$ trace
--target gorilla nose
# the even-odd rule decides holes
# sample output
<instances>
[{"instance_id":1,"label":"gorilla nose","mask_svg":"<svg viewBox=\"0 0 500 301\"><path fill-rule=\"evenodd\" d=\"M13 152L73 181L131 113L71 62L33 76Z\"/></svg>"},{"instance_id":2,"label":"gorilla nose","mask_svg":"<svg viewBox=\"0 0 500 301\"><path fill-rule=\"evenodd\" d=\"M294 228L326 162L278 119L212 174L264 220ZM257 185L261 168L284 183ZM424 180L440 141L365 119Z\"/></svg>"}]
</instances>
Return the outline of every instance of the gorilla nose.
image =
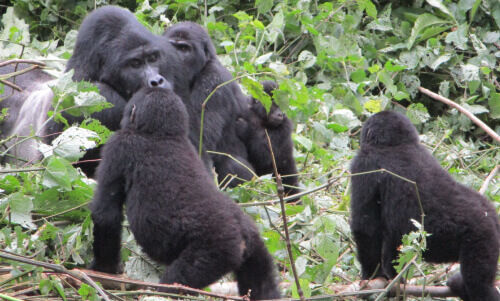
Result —
<instances>
[{"instance_id":1,"label":"gorilla nose","mask_svg":"<svg viewBox=\"0 0 500 301\"><path fill-rule=\"evenodd\" d=\"M148 86L151 88L163 88L169 90L173 89L172 88L172 85L164 78L160 75L156 75L156 76L151 77L148 82Z\"/></svg>"}]
</instances>

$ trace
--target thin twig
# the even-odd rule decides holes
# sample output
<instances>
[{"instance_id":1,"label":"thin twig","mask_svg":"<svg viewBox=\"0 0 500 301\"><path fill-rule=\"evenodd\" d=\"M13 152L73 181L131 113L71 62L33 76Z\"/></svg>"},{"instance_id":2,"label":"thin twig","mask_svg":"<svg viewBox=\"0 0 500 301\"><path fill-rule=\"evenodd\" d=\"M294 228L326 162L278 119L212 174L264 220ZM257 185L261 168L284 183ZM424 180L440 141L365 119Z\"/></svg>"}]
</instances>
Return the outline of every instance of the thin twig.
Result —
<instances>
[{"instance_id":1,"label":"thin twig","mask_svg":"<svg viewBox=\"0 0 500 301\"><path fill-rule=\"evenodd\" d=\"M301 301L305 301L305 299L300 283L299 279L294 262L293 254L289 234L286 213L285 207L284 196L284 188L282 182L281 177L278 171L272 146L270 138L266 129L265 131L269 146L269 150L271 155L273 165L274 173L276 177L277 192L280 200L281 209L282 213L283 223L285 234L287 251L288 253L291 267L297 289L297 292L299 296Z\"/></svg>"},{"instance_id":2,"label":"thin twig","mask_svg":"<svg viewBox=\"0 0 500 301\"><path fill-rule=\"evenodd\" d=\"M307 195L318 191L323 189L327 189L331 186L343 176L337 176L329 179L326 183L309 190L298 193L290 196L284 197L283 201L284 200L287 204L291 201L299 199L302 197ZM244 207L261 206L265 206L269 205L271 206L280 203L281 199L276 199L278 200L272 200L260 202L247 203L243 203L239 204L239 206Z\"/></svg>"},{"instance_id":3,"label":"thin twig","mask_svg":"<svg viewBox=\"0 0 500 301\"><path fill-rule=\"evenodd\" d=\"M499 169L499 165L497 165L490 173L484 182L479 191L479 193L484 195L489 185L492 180L496 175L497 174Z\"/></svg>"},{"instance_id":4,"label":"thin twig","mask_svg":"<svg viewBox=\"0 0 500 301\"><path fill-rule=\"evenodd\" d=\"M18 86L6 80L2 79L0 79L0 83L1 83L12 88L13 89L19 92L23 92L23 90Z\"/></svg>"},{"instance_id":5,"label":"thin twig","mask_svg":"<svg viewBox=\"0 0 500 301\"><path fill-rule=\"evenodd\" d=\"M43 62L34 60L24 59L13 59L11 60L0 62L0 67L3 67L10 64L20 64L20 63L36 65L43 67L44 67L47 65Z\"/></svg>"},{"instance_id":6,"label":"thin twig","mask_svg":"<svg viewBox=\"0 0 500 301\"><path fill-rule=\"evenodd\" d=\"M418 87L419 91L431 97L457 109L458 110L468 117L475 123L485 131L489 135L495 140L500 143L500 136L483 122L479 119L473 114L458 104L449 99L442 96L422 87Z\"/></svg>"}]
</instances>

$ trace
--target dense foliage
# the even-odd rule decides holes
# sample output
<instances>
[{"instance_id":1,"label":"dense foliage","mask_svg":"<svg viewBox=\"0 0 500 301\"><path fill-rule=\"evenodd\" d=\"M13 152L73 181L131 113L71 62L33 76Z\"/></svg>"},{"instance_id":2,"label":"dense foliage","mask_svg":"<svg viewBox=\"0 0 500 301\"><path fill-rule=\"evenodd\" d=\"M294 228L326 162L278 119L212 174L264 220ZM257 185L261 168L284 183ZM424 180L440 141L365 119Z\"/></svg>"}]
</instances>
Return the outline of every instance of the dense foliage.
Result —
<instances>
[{"instance_id":1,"label":"dense foliage","mask_svg":"<svg viewBox=\"0 0 500 301\"><path fill-rule=\"evenodd\" d=\"M349 283L360 278L349 227L349 161L358 149L360 127L369 115L385 109L393 109L405 113L419 129L423 142L442 164L458 181L478 190L500 159L499 147L485 132L460 112L420 93L417 88L422 86L453 100L474 114L499 134L500 127L500 2L496 0L442 0L388 1L354 0L322 1L294 0L289 1L181 0L92 0L80 1L58 0L11 0L9 5L0 5L0 59L27 58L46 62L49 72L56 76L54 108L49 117L65 123L60 111L69 109L72 114L88 114L105 106L95 87L71 81L71 74L62 74L66 61L71 55L79 24L91 10L107 4L117 4L131 9L140 21L154 33L159 34L172 23L189 20L205 25L217 48L220 60L238 79L246 93L254 95L269 107L270 103L255 84L265 79L275 79L281 85L275 99L296 124L293 136L301 181L306 192L321 185L325 188L303 196L300 203L286 206L296 266L306 296L330 294L330 284ZM71 127L51 146L40 144L45 156L36 165L2 166L0 173L0 248L42 261L61 264L69 268L86 266L91 258L91 222L87 204L91 201L95 183L70 165L82 156L82 147L104 142L110 133L97 122L89 119L78 127ZM276 187L269 177L263 177L227 192L256 220L269 249L280 264L280 274L283 281L294 282L281 233L283 228L279 206L263 206L253 203L276 199ZM3 262L14 267L15 276L27 269L34 272L18 278L38 286L42 294L50 296L97 298L93 290L64 288L61 280L55 277L41 280L41 274L30 266L12 261ZM126 270L131 277L151 281L158 281L158 267L142 255L126 226L122 254L126 261ZM447 276L444 267L419 263L414 275L405 275L412 283L443 284ZM421 247L421 237L419 233L405 238L400 268L412 260ZM498 209L500 205L500 182L493 179L485 192ZM0 292L15 282L0 282ZM292 286L287 295L297 297L296 289ZM8 118L8 110L2 112L1 119Z\"/></svg>"}]
</instances>

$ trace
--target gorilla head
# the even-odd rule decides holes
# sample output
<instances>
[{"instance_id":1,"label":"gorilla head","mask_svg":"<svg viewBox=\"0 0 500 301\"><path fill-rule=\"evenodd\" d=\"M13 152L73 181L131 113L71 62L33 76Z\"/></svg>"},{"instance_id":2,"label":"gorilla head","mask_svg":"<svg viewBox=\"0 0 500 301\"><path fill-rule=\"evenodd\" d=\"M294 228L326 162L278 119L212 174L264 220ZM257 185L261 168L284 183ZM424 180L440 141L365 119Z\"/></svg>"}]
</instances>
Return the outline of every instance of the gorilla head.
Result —
<instances>
[{"instance_id":1,"label":"gorilla head","mask_svg":"<svg viewBox=\"0 0 500 301\"><path fill-rule=\"evenodd\" d=\"M170 58L170 56L177 56L176 52L164 52L157 38L138 21L132 13L125 9L113 6L108 6L97 9L85 18L80 28L74 53L67 65L67 70L75 69L73 79L77 81L84 80L104 83L110 86L126 99L130 99L131 95L142 87L151 86L149 87L163 86L166 82L159 72L161 64L174 64L179 60Z\"/></svg>"},{"instance_id":2,"label":"gorilla head","mask_svg":"<svg viewBox=\"0 0 500 301\"><path fill-rule=\"evenodd\" d=\"M267 128L271 127L277 127L281 125L284 121L285 115L276 103L273 100L269 113L267 112L265 108L259 100L251 97L251 105L250 103L251 110L258 118L262 123L263 126ZM271 96L273 95L273 91L278 88L278 84L273 81L264 81L260 83L264 86L263 87L264 92Z\"/></svg>"},{"instance_id":3,"label":"gorilla head","mask_svg":"<svg viewBox=\"0 0 500 301\"><path fill-rule=\"evenodd\" d=\"M217 60L216 50L210 37L203 27L193 22L181 22L170 27L165 31L164 36L168 39L168 43L174 47L179 54L180 58L184 65L190 67L184 72L189 72L188 77L190 82L194 82L195 78L210 60Z\"/></svg>"},{"instance_id":4,"label":"gorilla head","mask_svg":"<svg viewBox=\"0 0 500 301\"><path fill-rule=\"evenodd\" d=\"M160 136L177 136L187 135L188 123L188 114L182 101L173 91L170 83L166 82L164 89L157 89L156 87L144 88L137 92L128 103L125 109L124 115L130 118L123 118L121 124L121 129L128 129L147 134L154 134ZM150 109L155 107L155 111Z\"/></svg>"},{"instance_id":5,"label":"gorilla head","mask_svg":"<svg viewBox=\"0 0 500 301\"><path fill-rule=\"evenodd\" d=\"M383 111L374 115L367 120L361 134L361 145L382 146L391 146L408 144L413 143L419 143L419 137L416 129L414 126L406 116L389 111ZM390 118L391 122L386 122Z\"/></svg>"}]
</instances>

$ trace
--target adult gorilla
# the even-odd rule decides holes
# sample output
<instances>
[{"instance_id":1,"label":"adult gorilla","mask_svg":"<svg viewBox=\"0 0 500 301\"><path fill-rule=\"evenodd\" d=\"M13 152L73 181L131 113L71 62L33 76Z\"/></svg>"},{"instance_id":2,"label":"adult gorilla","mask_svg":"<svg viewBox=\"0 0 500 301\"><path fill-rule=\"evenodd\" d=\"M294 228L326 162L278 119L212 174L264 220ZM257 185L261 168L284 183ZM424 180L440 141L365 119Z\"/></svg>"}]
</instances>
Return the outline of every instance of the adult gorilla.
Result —
<instances>
[{"instance_id":1,"label":"adult gorilla","mask_svg":"<svg viewBox=\"0 0 500 301\"><path fill-rule=\"evenodd\" d=\"M168 28L164 34L168 41L164 44L166 48L174 46L183 66L182 70L187 78L190 95L188 99L180 95L185 103L190 117L190 140L198 150L199 146L202 104L209 95L220 85L234 79L229 71L218 61L215 48L208 34L204 28L192 22L181 22ZM212 160L220 182L227 180L229 175L236 175L238 179L231 181L228 186L233 187L239 184L244 180L250 180L253 176L253 169L247 159L248 155L245 145L237 136L235 130L236 117L246 115L248 111L248 104L245 98L236 82L229 82L217 90L208 101L205 108L202 151L214 151L232 155L236 160L224 155L216 154L204 154L203 161L207 164L207 160ZM181 93L177 81L174 88L177 94ZM167 74L173 71L163 68L161 74Z\"/></svg>"},{"instance_id":2,"label":"adult gorilla","mask_svg":"<svg viewBox=\"0 0 500 301\"><path fill-rule=\"evenodd\" d=\"M174 64L179 61L177 52L169 49L160 44L159 39L137 21L134 15L125 9L112 6L107 6L98 9L91 13L83 22L80 28L74 53L68 63L67 70L74 69L73 80L78 81L84 80L96 82L100 88L103 95L114 107L94 114L93 117L99 120L111 130L118 130L126 102L139 88L147 86L155 87L164 85L165 79L159 73L161 63L166 69L175 70L179 67ZM9 121L1 125L2 139L15 133L24 136L29 136L31 124L38 136L44 136L62 131L63 125L52 121L43 127L53 96L52 92L45 83L51 78L47 76L34 77L27 75L18 78L22 85L30 88L27 94L16 94L5 102L0 103L0 107L10 107L11 117ZM20 155L26 159L31 159L38 154L34 147L37 143L32 142L18 145L11 155ZM96 163L81 166L88 176L92 176L96 166ZM96 150L88 152L83 159L96 159L99 154ZM70 123L79 122L83 119L65 115ZM182 83L182 78L176 78L168 77L169 81ZM37 110L32 108L36 102ZM50 138L44 142L51 142Z\"/></svg>"}]
</instances>

